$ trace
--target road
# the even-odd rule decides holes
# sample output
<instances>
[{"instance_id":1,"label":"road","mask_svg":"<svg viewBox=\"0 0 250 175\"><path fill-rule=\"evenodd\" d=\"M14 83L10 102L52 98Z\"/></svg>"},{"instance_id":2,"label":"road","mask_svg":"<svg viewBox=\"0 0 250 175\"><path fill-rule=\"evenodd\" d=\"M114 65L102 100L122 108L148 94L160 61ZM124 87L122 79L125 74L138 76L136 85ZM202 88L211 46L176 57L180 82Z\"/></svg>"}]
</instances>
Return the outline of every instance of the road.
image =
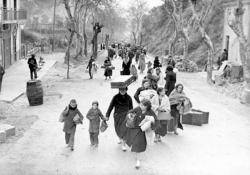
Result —
<instances>
[{"instance_id":1,"label":"road","mask_svg":"<svg viewBox=\"0 0 250 175\"><path fill-rule=\"evenodd\" d=\"M71 98L76 98L78 102L78 106L81 112L85 115L91 106L91 102L95 100L99 101L101 109L105 114L112 96L118 92L110 88L110 81L105 81L103 75L103 70L99 70L98 73L93 80L88 80L88 76L84 71L85 67L81 66L72 70L71 75L72 79L68 80L65 79L65 66L61 63L57 63L43 79L47 91L52 94L62 94L62 99L57 96L46 96L44 105L36 107L29 107L25 97L19 99L19 103L24 103L23 113L27 113L39 116L39 120L14 144L4 153L0 159L0 175L73 175L98 175L102 174L107 175L124 175L128 174L149 175L163 175L167 174L174 175L213 175L222 174L233 175L237 174L242 175L249 174L250 170L250 117L249 119L250 108L241 104L236 100L224 96L216 92L210 87L206 83L199 74L178 73L178 82L184 83L184 90L191 99L195 108L201 109L210 112L210 117L209 124L201 127L195 126L184 125L184 131L180 131L179 137L171 133L164 138L162 143L149 146L147 150L142 157L142 166L138 171L134 167L135 160L132 152L122 152L118 144L113 125L113 119L110 118L108 130L99 136L100 142L98 150L90 148L90 144L88 132L88 122L86 118L83 124L77 127L75 147L75 151L72 152L65 147L64 138L64 134L62 131L62 124L58 122L59 115ZM119 73L121 64L121 60L115 60L113 63L116 67L113 78L117 77ZM130 86L128 92L132 97L141 81L138 81ZM103 60L104 55L103 53L99 59ZM141 80L144 75L140 75Z\"/></svg>"}]
</instances>

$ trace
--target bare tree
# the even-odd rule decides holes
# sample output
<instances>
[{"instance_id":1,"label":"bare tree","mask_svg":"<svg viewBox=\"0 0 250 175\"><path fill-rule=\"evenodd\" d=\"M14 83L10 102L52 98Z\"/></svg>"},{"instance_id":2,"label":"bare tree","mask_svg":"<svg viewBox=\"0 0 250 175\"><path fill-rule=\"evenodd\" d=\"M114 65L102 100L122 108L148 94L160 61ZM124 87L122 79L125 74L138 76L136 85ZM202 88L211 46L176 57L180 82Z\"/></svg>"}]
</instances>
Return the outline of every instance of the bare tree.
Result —
<instances>
[{"instance_id":1,"label":"bare tree","mask_svg":"<svg viewBox=\"0 0 250 175\"><path fill-rule=\"evenodd\" d=\"M188 45L189 41L188 32L189 22L185 22L184 20L183 13L184 9L183 8L183 1L176 1L176 2L173 0L165 0L165 8L171 18L174 25L174 31L172 39L170 41L169 47L169 51L170 55L173 55L175 49L174 48L176 43L179 39L183 39L184 41L183 57L185 60L188 54Z\"/></svg>"},{"instance_id":2,"label":"bare tree","mask_svg":"<svg viewBox=\"0 0 250 175\"><path fill-rule=\"evenodd\" d=\"M131 23L132 33L131 31L134 41L134 43L137 44L142 43L140 42L141 30L142 20L144 15L146 14L147 10L148 10L146 1L144 0L135 0L133 4L132 5L129 10L129 14L131 19Z\"/></svg>"},{"instance_id":3,"label":"bare tree","mask_svg":"<svg viewBox=\"0 0 250 175\"><path fill-rule=\"evenodd\" d=\"M250 103L250 58L250 39L249 41L244 33L243 26L243 15L245 12L243 8L243 5L242 0L238 0L238 7L235 9L234 14L234 18L228 19L228 23L231 29L232 29L239 39L240 43L240 55L243 68L244 75L244 79L246 83L241 99L242 103Z\"/></svg>"},{"instance_id":4,"label":"bare tree","mask_svg":"<svg viewBox=\"0 0 250 175\"><path fill-rule=\"evenodd\" d=\"M213 62L214 54L215 52L213 43L211 39L205 30L205 21L207 16L211 9L213 4L213 0L201 0L198 2L193 0L189 0L189 1L191 5L191 9L193 14L192 19L192 23L194 28L198 30L201 33L203 44L204 42L208 49L208 56L206 68L207 72L207 82L210 84L212 84L212 78ZM196 7L198 6L199 3L201 9L198 11Z\"/></svg>"}]
</instances>

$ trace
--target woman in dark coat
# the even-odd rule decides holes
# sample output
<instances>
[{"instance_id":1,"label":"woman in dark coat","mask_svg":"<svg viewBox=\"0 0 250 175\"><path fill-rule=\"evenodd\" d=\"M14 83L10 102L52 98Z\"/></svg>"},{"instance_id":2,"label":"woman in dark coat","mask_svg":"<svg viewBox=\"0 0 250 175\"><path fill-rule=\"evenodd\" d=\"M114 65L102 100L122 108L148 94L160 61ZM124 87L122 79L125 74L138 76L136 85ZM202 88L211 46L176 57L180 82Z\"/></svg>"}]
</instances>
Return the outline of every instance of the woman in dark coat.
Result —
<instances>
[{"instance_id":1,"label":"woman in dark coat","mask_svg":"<svg viewBox=\"0 0 250 175\"><path fill-rule=\"evenodd\" d=\"M130 75L130 71L132 60L133 59L129 59L127 56L123 59L122 68L123 68L122 75Z\"/></svg>"},{"instance_id":2,"label":"woman in dark coat","mask_svg":"<svg viewBox=\"0 0 250 175\"><path fill-rule=\"evenodd\" d=\"M72 152L74 149L74 140L76 128L77 123L81 123L83 119L83 115L81 113L77 108L77 104L75 99L72 99L69 104L62 113L63 117L64 125L63 130L65 133L65 139L67 146L71 148ZM79 117L78 121L74 120L74 119L77 114Z\"/></svg>"},{"instance_id":3,"label":"woman in dark coat","mask_svg":"<svg viewBox=\"0 0 250 175\"><path fill-rule=\"evenodd\" d=\"M115 129L116 133L120 140L119 144L120 143L122 143L122 150L125 151L126 151L126 147L124 139L127 130L124 122L126 118L126 116L129 110L133 109L133 104L132 99L127 93L127 87L125 88L119 88L119 93L113 97L106 114L107 121L108 120L113 109L114 107L114 121Z\"/></svg>"},{"instance_id":4,"label":"woman in dark coat","mask_svg":"<svg viewBox=\"0 0 250 175\"><path fill-rule=\"evenodd\" d=\"M146 131L142 131L141 127L141 123L145 118L147 116L152 116L154 119L155 122L156 116L152 109L151 108L151 102L148 100L145 99L141 101L140 106L128 112L133 115L134 115L133 125L135 126L128 128L128 129L126 137L126 141L127 145L131 147L131 151L136 153L136 168L140 168L140 161L138 152L139 153L144 152L146 151L147 143L145 132Z\"/></svg>"},{"instance_id":5,"label":"woman in dark coat","mask_svg":"<svg viewBox=\"0 0 250 175\"><path fill-rule=\"evenodd\" d=\"M109 57L107 57L107 58L104 62L105 72L104 73L105 79L106 81L108 76L110 80L112 75L112 71L111 67L112 65Z\"/></svg>"},{"instance_id":6,"label":"woman in dark coat","mask_svg":"<svg viewBox=\"0 0 250 175\"><path fill-rule=\"evenodd\" d=\"M168 66L166 70L166 76L165 78L166 82L165 87L166 95L169 96L174 89L175 88L176 78L176 73L173 72L173 68L172 66Z\"/></svg>"},{"instance_id":7,"label":"woman in dark coat","mask_svg":"<svg viewBox=\"0 0 250 175\"><path fill-rule=\"evenodd\" d=\"M159 58L160 57L156 56L154 62L154 67L153 68L155 69L159 67L161 67L160 60L159 62Z\"/></svg>"}]
</instances>

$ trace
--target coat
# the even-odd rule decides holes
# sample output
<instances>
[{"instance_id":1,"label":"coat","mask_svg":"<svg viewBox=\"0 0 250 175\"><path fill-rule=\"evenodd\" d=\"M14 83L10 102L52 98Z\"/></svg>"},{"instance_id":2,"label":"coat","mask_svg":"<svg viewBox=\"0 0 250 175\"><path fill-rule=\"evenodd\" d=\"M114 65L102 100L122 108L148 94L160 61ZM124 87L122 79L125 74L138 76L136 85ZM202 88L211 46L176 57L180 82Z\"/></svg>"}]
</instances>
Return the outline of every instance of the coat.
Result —
<instances>
[{"instance_id":1,"label":"coat","mask_svg":"<svg viewBox=\"0 0 250 175\"><path fill-rule=\"evenodd\" d=\"M133 109L133 104L132 99L128 94L122 95L119 92L118 94L114 96L110 104L106 114L106 117L109 118L112 110L113 110L114 107L114 120L115 130L118 137L122 138L125 136L126 132L126 127L124 122L126 118L126 116L129 110Z\"/></svg>"},{"instance_id":2,"label":"coat","mask_svg":"<svg viewBox=\"0 0 250 175\"><path fill-rule=\"evenodd\" d=\"M155 113L151 110L147 111L143 114L141 108L139 107L136 108L128 112L130 113L134 113L136 114L134 120L134 127L132 128L128 128L128 130L125 139L128 146L132 147L130 151L138 153L146 151L147 143L145 132L142 131L140 127L141 122L145 119L146 116L153 116L155 119L156 117Z\"/></svg>"},{"instance_id":3,"label":"coat","mask_svg":"<svg viewBox=\"0 0 250 175\"><path fill-rule=\"evenodd\" d=\"M169 99L166 95L162 98L161 105L159 99L159 95L156 96L154 96L151 101L152 103L152 108L156 115L158 115L159 110L158 112L157 108L159 107L163 109L162 110L169 112L170 112L170 104Z\"/></svg>"},{"instance_id":4,"label":"coat","mask_svg":"<svg viewBox=\"0 0 250 175\"><path fill-rule=\"evenodd\" d=\"M103 121L104 119L104 117L100 109L96 108L98 109L95 109L91 108L88 112L86 118L90 119L89 120L89 132L92 133L99 133L100 125L100 117Z\"/></svg>"},{"instance_id":5,"label":"coat","mask_svg":"<svg viewBox=\"0 0 250 175\"><path fill-rule=\"evenodd\" d=\"M123 60L122 66L123 70L122 72L122 75L130 75L130 69L132 61L133 60L129 60L126 64Z\"/></svg>"},{"instance_id":6,"label":"coat","mask_svg":"<svg viewBox=\"0 0 250 175\"><path fill-rule=\"evenodd\" d=\"M168 97L174 89L175 88L176 78L176 73L175 73L172 71L168 72L167 71L166 76L165 78L166 82L165 86L166 94Z\"/></svg>"},{"instance_id":7,"label":"coat","mask_svg":"<svg viewBox=\"0 0 250 175\"><path fill-rule=\"evenodd\" d=\"M37 69L38 65L37 66L37 62L35 58L29 58L28 61L29 68L33 70Z\"/></svg>"},{"instance_id":8,"label":"coat","mask_svg":"<svg viewBox=\"0 0 250 175\"><path fill-rule=\"evenodd\" d=\"M76 130L76 125L74 121L73 122L74 117L78 114L81 120L83 120L84 117L83 116L80 111L76 108L75 110L69 109L68 108L70 107L66 107L64 111L63 110L62 114L64 117L64 124L63 131L67 133L71 133L74 132L75 128Z\"/></svg>"},{"instance_id":9,"label":"coat","mask_svg":"<svg viewBox=\"0 0 250 175\"><path fill-rule=\"evenodd\" d=\"M108 59L104 61L105 71L104 70L104 75L105 77L112 76L112 69L109 67L112 65L110 59L109 61Z\"/></svg>"},{"instance_id":10,"label":"coat","mask_svg":"<svg viewBox=\"0 0 250 175\"><path fill-rule=\"evenodd\" d=\"M154 68L153 66L154 69L160 67L161 67L161 65L159 59L155 59L154 62Z\"/></svg>"}]
</instances>

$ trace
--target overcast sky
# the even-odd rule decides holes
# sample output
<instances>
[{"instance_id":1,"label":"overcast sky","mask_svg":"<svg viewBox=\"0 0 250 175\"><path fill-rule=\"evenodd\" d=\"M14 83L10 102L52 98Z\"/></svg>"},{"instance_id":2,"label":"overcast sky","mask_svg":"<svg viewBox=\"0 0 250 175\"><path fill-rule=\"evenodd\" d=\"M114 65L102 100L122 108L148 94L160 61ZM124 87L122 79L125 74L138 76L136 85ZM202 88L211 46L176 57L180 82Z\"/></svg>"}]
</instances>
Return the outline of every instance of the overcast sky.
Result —
<instances>
[{"instance_id":1,"label":"overcast sky","mask_svg":"<svg viewBox=\"0 0 250 175\"><path fill-rule=\"evenodd\" d=\"M158 6L162 4L163 4L162 0L146 0L147 4L150 9L156 6ZM134 0L117 0L117 1L120 5L122 7L127 9Z\"/></svg>"}]
</instances>

